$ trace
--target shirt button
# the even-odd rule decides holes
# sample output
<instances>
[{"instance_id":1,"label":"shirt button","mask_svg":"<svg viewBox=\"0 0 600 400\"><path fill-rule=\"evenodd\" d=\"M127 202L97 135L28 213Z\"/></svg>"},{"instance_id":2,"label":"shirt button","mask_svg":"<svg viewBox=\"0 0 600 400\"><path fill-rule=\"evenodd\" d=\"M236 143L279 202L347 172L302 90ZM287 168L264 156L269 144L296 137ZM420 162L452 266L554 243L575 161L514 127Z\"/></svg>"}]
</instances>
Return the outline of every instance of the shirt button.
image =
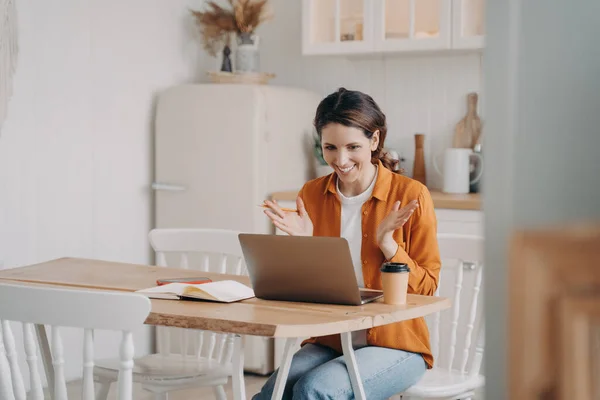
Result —
<instances>
[{"instance_id":1,"label":"shirt button","mask_svg":"<svg viewBox=\"0 0 600 400\"><path fill-rule=\"evenodd\" d=\"M363 260L363 264L365 264L366 266L367 262L366 260L365 260Z\"/></svg>"},{"instance_id":2,"label":"shirt button","mask_svg":"<svg viewBox=\"0 0 600 400\"><path fill-rule=\"evenodd\" d=\"M367 215L367 211L363 211L363 214L366 215Z\"/></svg>"},{"instance_id":3,"label":"shirt button","mask_svg":"<svg viewBox=\"0 0 600 400\"><path fill-rule=\"evenodd\" d=\"M367 234L362 235L366 238L367 236Z\"/></svg>"}]
</instances>

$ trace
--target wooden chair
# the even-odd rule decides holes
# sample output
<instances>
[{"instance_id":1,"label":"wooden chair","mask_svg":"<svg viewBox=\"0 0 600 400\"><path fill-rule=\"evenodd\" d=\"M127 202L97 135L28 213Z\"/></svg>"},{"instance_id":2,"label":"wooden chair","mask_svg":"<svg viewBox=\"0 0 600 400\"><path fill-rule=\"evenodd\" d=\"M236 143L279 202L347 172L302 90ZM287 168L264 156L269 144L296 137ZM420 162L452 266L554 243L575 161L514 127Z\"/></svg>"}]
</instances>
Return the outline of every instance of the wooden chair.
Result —
<instances>
[{"instance_id":1,"label":"wooden chair","mask_svg":"<svg viewBox=\"0 0 600 400\"><path fill-rule=\"evenodd\" d=\"M134 381L140 381L144 389L154 393L157 399L163 399L167 397L168 392L187 388L212 386L217 400L226 399L224 386L233 373L243 374L243 352L241 336L179 328L157 327L158 353L137 359L133 372ZM150 242L156 253L157 265L199 269L199 278L204 271L241 275L246 273L242 250L238 238L238 232L226 230L210 229L154 229L149 234ZM95 370L95 380L105 386L103 393L107 393L111 382L116 380L116 361L98 361ZM241 389L233 387L235 393ZM106 399L105 395L98 400ZM234 353L240 357L233 357Z\"/></svg>"},{"instance_id":2,"label":"wooden chair","mask_svg":"<svg viewBox=\"0 0 600 400\"><path fill-rule=\"evenodd\" d=\"M483 238L475 236L448 234L438 234L438 241L442 263L441 278L436 295L452 298L452 312L438 313L426 318L431 336L432 351L435 359L435 367L427 372L421 380L402 395L402 399L422 398L427 399L462 400L471 399L475 390L484 386L484 378L480 373L484 350L484 333L483 304L479 299L483 274ZM467 313L460 313L463 308L467 309Z\"/></svg>"},{"instance_id":3,"label":"wooden chair","mask_svg":"<svg viewBox=\"0 0 600 400\"><path fill-rule=\"evenodd\" d=\"M95 399L93 376L94 356L93 330L97 329L123 331L123 336L120 345L120 357L118 367L118 396L119 400L132 399L132 374L134 349L132 330L142 325L150 312L150 300L144 296L132 293L97 291L17 284L0 283L0 320L2 324L0 331L0 400L44 399L44 394L40 374L38 370L37 343L34 325L51 325L51 349L53 368L53 377L47 376L54 400L67 399L67 388L65 380L63 344L60 336L61 327L70 327L83 328L84 341L83 350L83 375L82 398L88 400ZM29 372L29 393L26 393L26 386L19 365L10 320L22 323L24 346Z\"/></svg>"}]
</instances>

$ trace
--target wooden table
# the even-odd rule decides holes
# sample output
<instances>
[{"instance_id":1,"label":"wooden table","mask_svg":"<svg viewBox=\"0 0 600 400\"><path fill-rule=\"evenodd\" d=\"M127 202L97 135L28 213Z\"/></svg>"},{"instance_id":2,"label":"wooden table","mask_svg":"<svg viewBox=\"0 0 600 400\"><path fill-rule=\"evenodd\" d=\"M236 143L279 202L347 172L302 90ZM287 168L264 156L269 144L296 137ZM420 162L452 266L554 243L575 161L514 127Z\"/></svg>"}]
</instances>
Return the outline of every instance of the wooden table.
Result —
<instances>
[{"instance_id":1,"label":"wooden table","mask_svg":"<svg viewBox=\"0 0 600 400\"><path fill-rule=\"evenodd\" d=\"M360 306L349 306L260 300L256 298L230 304L152 299L152 309L146 321L147 324L165 326L189 328L236 334L232 384L238 399L245 399L243 375L243 352L240 335L253 335L271 337L287 338L283 360L279 371L273 399L281 398L298 338L334 334L341 334L344 353L356 399L366 399L351 343L351 332L424 316L451 307L448 299L429 296L409 295L407 304L403 306L390 306L379 301ZM63 258L44 263L0 271L1 280L105 290L133 291L154 286L157 278L194 277L198 275L197 270L160 267L71 258ZM250 286L248 277L201 272L214 281L232 279ZM51 374L50 365L45 362L47 373ZM45 332L41 331L41 340L45 340Z\"/></svg>"}]
</instances>

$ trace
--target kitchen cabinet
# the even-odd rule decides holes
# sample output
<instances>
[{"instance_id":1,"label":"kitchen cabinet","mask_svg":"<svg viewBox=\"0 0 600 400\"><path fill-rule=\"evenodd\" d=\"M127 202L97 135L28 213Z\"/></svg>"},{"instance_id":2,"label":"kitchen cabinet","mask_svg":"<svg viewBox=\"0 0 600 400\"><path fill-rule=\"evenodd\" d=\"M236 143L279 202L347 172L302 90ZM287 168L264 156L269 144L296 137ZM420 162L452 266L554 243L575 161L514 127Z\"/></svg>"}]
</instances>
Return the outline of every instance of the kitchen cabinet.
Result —
<instances>
[{"instance_id":1,"label":"kitchen cabinet","mask_svg":"<svg viewBox=\"0 0 600 400\"><path fill-rule=\"evenodd\" d=\"M430 192L434 205L438 224L438 233L448 233L483 236L483 214L481 204L481 198L480 194L446 194L439 191L431 189ZM283 207L296 208L295 201L298 191L285 191L271 194L271 199L275 200ZM278 230L274 230L278 234L283 234Z\"/></svg>"},{"instance_id":2,"label":"kitchen cabinet","mask_svg":"<svg viewBox=\"0 0 600 400\"><path fill-rule=\"evenodd\" d=\"M485 19L484 4L484 0L453 0L452 9L452 49L482 49L484 46L484 23Z\"/></svg>"},{"instance_id":3,"label":"kitchen cabinet","mask_svg":"<svg viewBox=\"0 0 600 400\"><path fill-rule=\"evenodd\" d=\"M392 52L428 50L440 50L449 49L451 44L451 2L447 0L383 0L375 2L374 23L374 37L373 46L376 52Z\"/></svg>"},{"instance_id":4,"label":"kitchen cabinet","mask_svg":"<svg viewBox=\"0 0 600 400\"><path fill-rule=\"evenodd\" d=\"M484 0L303 0L302 27L303 55L329 55L432 51L478 49L483 48Z\"/></svg>"},{"instance_id":5,"label":"kitchen cabinet","mask_svg":"<svg viewBox=\"0 0 600 400\"><path fill-rule=\"evenodd\" d=\"M482 211L476 210L468 210L440 209L436 208L435 211L438 223L438 233L483 236L483 215Z\"/></svg>"},{"instance_id":6,"label":"kitchen cabinet","mask_svg":"<svg viewBox=\"0 0 600 400\"><path fill-rule=\"evenodd\" d=\"M356 54L367 53L372 50L373 36L373 19L371 15L373 9L371 0L303 0L302 21L302 47L304 55L329 54Z\"/></svg>"},{"instance_id":7,"label":"kitchen cabinet","mask_svg":"<svg viewBox=\"0 0 600 400\"><path fill-rule=\"evenodd\" d=\"M479 210L464 210L444 208L436 208L435 211L438 224L438 233L483 236L483 213ZM279 200L278 202L282 207L297 208L294 200ZM286 234L275 227L275 234Z\"/></svg>"}]
</instances>

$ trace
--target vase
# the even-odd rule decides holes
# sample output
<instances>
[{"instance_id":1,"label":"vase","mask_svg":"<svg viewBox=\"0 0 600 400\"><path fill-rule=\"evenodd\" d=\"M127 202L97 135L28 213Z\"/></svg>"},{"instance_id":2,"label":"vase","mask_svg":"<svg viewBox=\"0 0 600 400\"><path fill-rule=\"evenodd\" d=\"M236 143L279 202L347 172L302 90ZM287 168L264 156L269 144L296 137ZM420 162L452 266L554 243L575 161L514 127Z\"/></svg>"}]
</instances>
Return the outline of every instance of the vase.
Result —
<instances>
[{"instance_id":1,"label":"vase","mask_svg":"<svg viewBox=\"0 0 600 400\"><path fill-rule=\"evenodd\" d=\"M415 134L415 154L413 166L413 179L418 181L425 185L426 185L426 173L424 155L424 147L423 149L424 141L424 134Z\"/></svg>"},{"instance_id":2,"label":"vase","mask_svg":"<svg viewBox=\"0 0 600 400\"><path fill-rule=\"evenodd\" d=\"M236 72L259 72L259 37L251 33L242 33L237 36L236 60L235 60Z\"/></svg>"}]
</instances>

